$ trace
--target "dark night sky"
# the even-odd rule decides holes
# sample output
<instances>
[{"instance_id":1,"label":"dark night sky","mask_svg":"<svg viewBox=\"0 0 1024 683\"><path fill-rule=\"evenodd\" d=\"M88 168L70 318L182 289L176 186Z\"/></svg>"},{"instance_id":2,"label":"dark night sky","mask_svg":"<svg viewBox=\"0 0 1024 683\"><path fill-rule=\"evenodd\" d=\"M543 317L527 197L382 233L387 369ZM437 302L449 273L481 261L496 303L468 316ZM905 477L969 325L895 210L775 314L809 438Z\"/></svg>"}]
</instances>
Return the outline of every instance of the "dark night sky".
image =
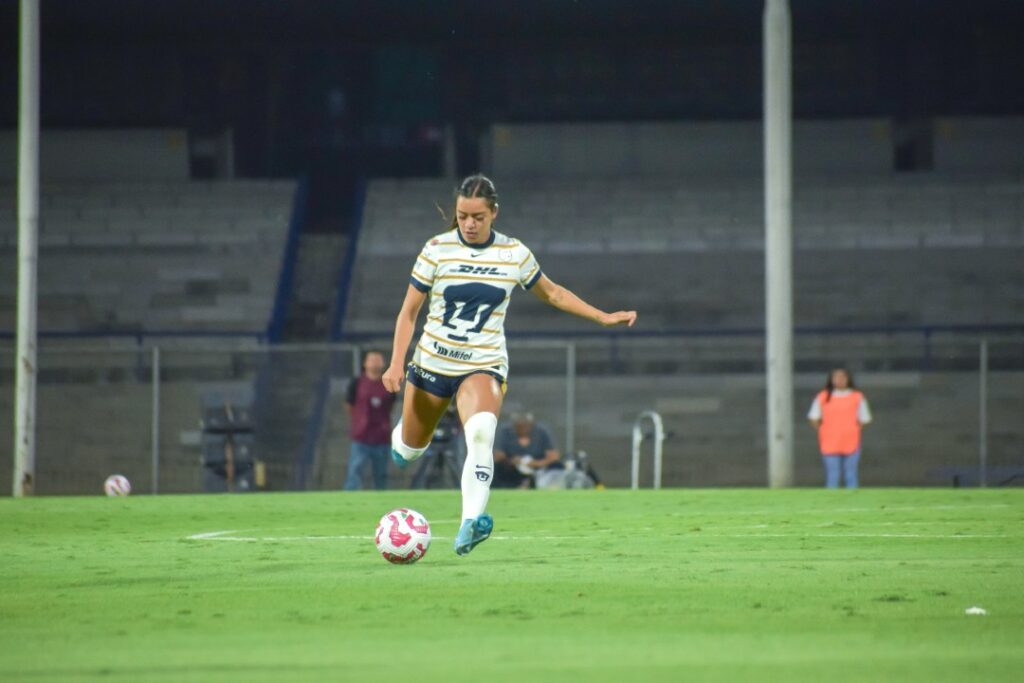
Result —
<instances>
[{"instance_id":1,"label":"dark night sky","mask_svg":"<svg viewBox=\"0 0 1024 683\"><path fill-rule=\"evenodd\" d=\"M44 31L55 40L82 41L203 42L207 41L300 43L345 41L353 45L372 46L385 41L423 43L465 39L470 47L477 38L518 45L566 40L680 40L725 41L758 38L763 2L756 0L644 0L628 3L618 0L522 0L495 2L484 0L362 0L162 0L154 3L141 0L43 0ZM1016 0L792 0L791 5L798 39L820 40L897 33L910 40L933 34L956 40L979 22L1011 32L1024 26L1024 7ZM0 5L0 22L13 28L18 4L13 1Z\"/></svg>"},{"instance_id":2,"label":"dark night sky","mask_svg":"<svg viewBox=\"0 0 1024 683\"><path fill-rule=\"evenodd\" d=\"M44 127L172 126L210 132L231 126L254 169L293 167L317 142L286 143L323 124L325 98L340 87L347 95L349 124L362 135L397 118L412 126L452 122L470 132L493 121L572 120L749 119L761 116L761 0L522 0L495 2L484 0L338 0L43 0L42 118ZM984 115L1024 115L1024 3L1020 0L792 0L794 51L794 107L797 117ZM0 127L14 126L17 113L17 1L0 2L0 75ZM468 112L456 103L471 96L481 102Z\"/></svg>"}]
</instances>

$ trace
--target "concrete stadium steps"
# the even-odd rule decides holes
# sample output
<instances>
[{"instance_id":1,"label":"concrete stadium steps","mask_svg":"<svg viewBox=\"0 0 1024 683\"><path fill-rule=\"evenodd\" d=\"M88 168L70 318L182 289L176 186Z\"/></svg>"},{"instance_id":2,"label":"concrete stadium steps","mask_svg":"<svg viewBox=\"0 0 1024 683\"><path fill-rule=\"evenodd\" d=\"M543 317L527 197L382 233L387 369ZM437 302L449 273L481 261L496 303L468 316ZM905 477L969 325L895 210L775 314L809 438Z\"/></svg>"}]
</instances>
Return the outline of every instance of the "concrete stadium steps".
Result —
<instances>
[{"instance_id":1,"label":"concrete stadium steps","mask_svg":"<svg viewBox=\"0 0 1024 683\"><path fill-rule=\"evenodd\" d=\"M798 177L794 207L795 324L803 326L961 324L1002 323L1024 317L1024 285L1019 264L1024 256L1024 185L1010 176L888 175ZM501 208L497 228L531 245L547 275L605 309L635 308L641 311L641 329L761 327L764 313L763 197L759 177L543 181L518 179L501 185ZM443 180L377 180L370 184L345 329L357 333L389 333L407 286L409 272L422 243L445 227L434 203L452 212L451 184ZM507 331L595 331L592 325L569 318L518 293Z\"/></svg>"},{"instance_id":2,"label":"concrete stadium steps","mask_svg":"<svg viewBox=\"0 0 1024 683\"><path fill-rule=\"evenodd\" d=\"M891 324L895 325L996 323L1024 318L1024 286L1020 266L1024 250L979 247L971 249L927 249L801 250L794 255L795 323L806 326ZM545 274L604 309L635 308L641 312L640 330L705 327L757 327L763 325L764 287L763 253L753 252L594 254L552 254L536 251ZM346 330L365 333L389 331L402 301L417 247L394 245L405 252L399 255L361 257L353 281ZM515 292L506 331L566 330L597 331L593 325L567 316L538 302L526 292Z\"/></svg>"},{"instance_id":3,"label":"concrete stadium steps","mask_svg":"<svg viewBox=\"0 0 1024 683\"><path fill-rule=\"evenodd\" d=\"M262 331L270 316L294 189L294 182L268 181L223 181L219 182L65 183L44 186L42 190L39 271L39 329L132 331L142 329ZM7 204L0 204L0 262L15 271L17 231L12 192L0 192ZM0 281L0 328L14 329L16 278Z\"/></svg>"},{"instance_id":4,"label":"concrete stadium steps","mask_svg":"<svg viewBox=\"0 0 1024 683\"><path fill-rule=\"evenodd\" d=\"M524 239L538 251L570 252L703 251L763 248L763 193L760 177L726 177L697 179L525 181L517 179L501 185L499 228ZM824 243L843 249L1024 245L1024 186L1015 178L886 175L869 176L797 178L794 194L794 238L797 249L815 248ZM450 215L453 203L450 182L431 180L378 180L371 183L364 219L365 253L388 254L397 244L421 242L446 226L434 204Z\"/></svg>"},{"instance_id":5,"label":"concrete stadium steps","mask_svg":"<svg viewBox=\"0 0 1024 683\"><path fill-rule=\"evenodd\" d=\"M295 268L295 279L284 327L285 337L300 340L328 339L330 322L336 300L340 268L339 264L343 263L348 246L348 236L343 234L306 233L300 236Z\"/></svg>"}]
</instances>

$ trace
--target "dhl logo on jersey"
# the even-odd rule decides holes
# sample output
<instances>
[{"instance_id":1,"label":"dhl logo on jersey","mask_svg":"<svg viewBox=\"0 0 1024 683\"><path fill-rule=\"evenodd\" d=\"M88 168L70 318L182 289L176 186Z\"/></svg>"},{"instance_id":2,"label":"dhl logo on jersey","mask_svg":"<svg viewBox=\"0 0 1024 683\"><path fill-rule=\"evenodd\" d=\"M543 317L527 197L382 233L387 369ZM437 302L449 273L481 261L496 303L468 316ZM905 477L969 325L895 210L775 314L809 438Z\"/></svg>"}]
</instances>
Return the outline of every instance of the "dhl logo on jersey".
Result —
<instances>
[{"instance_id":1,"label":"dhl logo on jersey","mask_svg":"<svg viewBox=\"0 0 1024 683\"><path fill-rule=\"evenodd\" d=\"M466 264L468 265L459 265L457 269L452 272L460 274L483 275L501 275L503 274L499 267L491 266L474 266Z\"/></svg>"}]
</instances>

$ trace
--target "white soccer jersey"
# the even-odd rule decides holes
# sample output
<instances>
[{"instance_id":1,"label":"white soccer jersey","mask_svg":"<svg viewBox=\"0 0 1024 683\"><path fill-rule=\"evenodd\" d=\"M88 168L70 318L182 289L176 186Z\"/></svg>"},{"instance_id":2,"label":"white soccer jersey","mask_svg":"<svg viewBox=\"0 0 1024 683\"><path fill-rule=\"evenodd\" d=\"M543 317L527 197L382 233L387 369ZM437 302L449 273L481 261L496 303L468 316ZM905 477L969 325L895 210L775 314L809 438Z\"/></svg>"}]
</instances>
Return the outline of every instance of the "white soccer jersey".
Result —
<instances>
[{"instance_id":1,"label":"white soccer jersey","mask_svg":"<svg viewBox=\"0 0 1024 683\"><path fill-rule=\"evenodd\" d=\"M411 284L419 290L430 294L426 321L412 360L424 369L448 376L460 376L478 370L491 370L507 378L508 360L504 332L505 314L512 291L518 285L529 290L541 276L541 269L531 251L517 240L492 230L489 242L479 245L465 243L458 229L454 228L429 240L416 260L411 276Z\"/></svg>"}]
</instances>

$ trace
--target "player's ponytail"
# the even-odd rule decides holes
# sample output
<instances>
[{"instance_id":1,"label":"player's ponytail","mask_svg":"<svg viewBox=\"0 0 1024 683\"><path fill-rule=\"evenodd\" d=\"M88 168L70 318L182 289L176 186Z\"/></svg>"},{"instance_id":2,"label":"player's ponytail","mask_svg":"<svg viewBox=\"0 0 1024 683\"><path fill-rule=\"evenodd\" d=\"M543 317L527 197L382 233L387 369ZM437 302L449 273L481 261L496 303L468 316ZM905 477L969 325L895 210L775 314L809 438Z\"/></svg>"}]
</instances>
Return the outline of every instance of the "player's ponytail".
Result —
<instances>
[{"instance_id":1,"label":"player's ponytail","mask_svg":"<svg viewBox=\"0 0 1024 683\"><path fill-rule=\"evenodd\" d=\"M455 196L456 202L459 197L470 198L483 198L491 210L497 209L498 201L498 195L494 183L488 177L478 173L467 177L462 181L456 190ZM458 228L457 215L454 209L449 223L448 230ZM443 217L445 213L438 207Z\"/></svg>"}]
</instances>

